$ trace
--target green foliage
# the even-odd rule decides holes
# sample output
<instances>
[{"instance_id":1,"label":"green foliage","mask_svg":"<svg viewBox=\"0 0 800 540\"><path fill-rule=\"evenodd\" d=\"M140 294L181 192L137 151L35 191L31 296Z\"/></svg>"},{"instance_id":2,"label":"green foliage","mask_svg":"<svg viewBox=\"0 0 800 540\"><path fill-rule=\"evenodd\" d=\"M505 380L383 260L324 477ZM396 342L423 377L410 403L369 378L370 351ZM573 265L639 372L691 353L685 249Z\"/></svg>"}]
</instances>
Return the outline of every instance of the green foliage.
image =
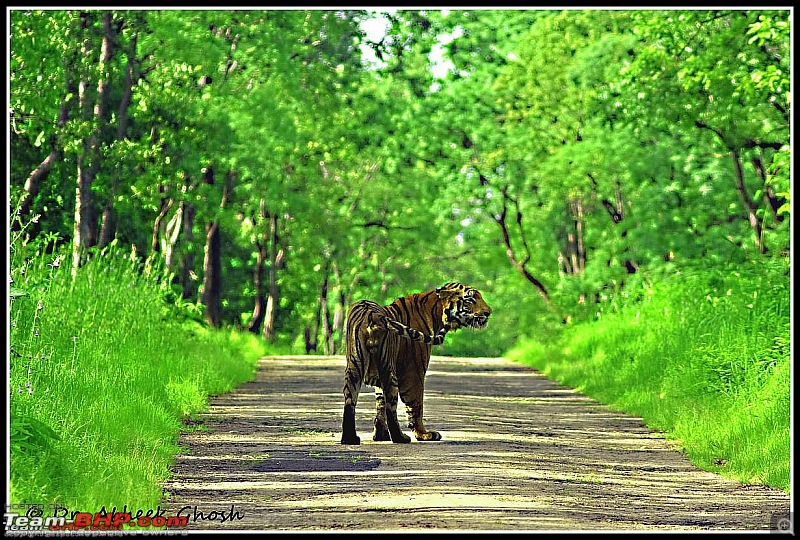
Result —
<instances>
[{"instance_id":1,"label":"green foliage","mask_svg":"<svg viewBox=\"0 0 800 540\"><path fill-rule=\"evenodd\" d=\"M725 474L745 483L767 484L789 491L790 364L789 285L787 261L770 261L725 267L688 269L643 287L643 299L629 303L617 312L602 315L599 321L564 328L556 342L526 341L509 354L543 371L547 375L619 409L642 416L650 427L667 432L667 436L677 440L695 463L704 468Z\"/></svg>"},{"instance_id":2,"label":"green foliage","mask_svg":"<svg viewBox=\"0 0 800 540\"><path fill-rule=\"evenodd\" d=\"M532 320L551 313L570 320L594 316L596 305L644 272L655 275L700 256L722 262L757 257L757 243L776 253L788 253L790 190L788 11L540 10L398 11L380 14L389 25L382 39L368 37L361 27L378 14L358 11L295 10L201 11L112 11L118 34L109 78L113 88L104 134L103 161L92 192L113 204L118 241L166 267L176 285L169 298L183 318L202 320L201 287L206 226L217 221L222 234L223 318L237 326L251 323L254 303L272 272L279 295L275 323L281 343L296 343L307 327L321 337L320 312L331 315L358 296L386 300L455 279L477 282L503 306L517 304L519 292L501 285L523 268L549 292L549 304L531 298ZM15 112L11 197L25 195L25 179L51 148L62 152L34 199L33 209L45 218L27 233L71 239L74 224L67 213L51 210L74 208L74 158L93 126L76 111L76 97L68 84L79 75L95 88L100 16L82 19L76 11L13 10L12 15L11 102ZM123 109L123 81L131 62L134 80L124 137L115 136ZM278 216L276 246L270 256L269 216ZM736 150L743 170L742 190L730 157ZM92 55L61 54L82 49L84 37L91 37ZM505 208L509 239L505 247L498 219ZM262 257L262 283L255 286L253 269ZM362 60L366 48L383 59L375 64ZM516 326L498 344L530 330ZM530 279L516 282L524 290L535 292ZM63 104L69 117L65 125L57 121ZM332 289L326 300L321 297L323 282ZM84 36L84 21L97 31ZM210 166L216 182L207 183Z\"/></svg>"},{"instance_id":3,"label":"green foliage","mask_svg":"<svg viewBox=\"0 0 800 540\"><path fill-rule=\"evenodd\" d=\"M48 446L51 441L58 441L62 439L51 427L37 418L18 414L12 411L9 429L9 441L11 452L17 455L33 452L33 450L42 450Z\"/></svg>"},{"instance_id":4,"label":"green foliage","mask_svg":"<svg viewBox=\"0 0 800 540\"><path fill-rule=\"evenodd\" d=\"M137 261L114 247L98 254L80 270L74 283L62 254L44 254L34 245L14 244L11 276L16 286L27 294L13 296L10 314L11 335L10 394L11 501L59 503L75 510L90 510L104 505L155 507L162 495L157 483L167 477L174 454L180 451L176 443L182 419L205 409L207 396L227 391L253 376L256 359L265 353L264 346L253 337L219 330L211 331L197 324L165 316L162 284Z\"/></svg>"}]
</instances>

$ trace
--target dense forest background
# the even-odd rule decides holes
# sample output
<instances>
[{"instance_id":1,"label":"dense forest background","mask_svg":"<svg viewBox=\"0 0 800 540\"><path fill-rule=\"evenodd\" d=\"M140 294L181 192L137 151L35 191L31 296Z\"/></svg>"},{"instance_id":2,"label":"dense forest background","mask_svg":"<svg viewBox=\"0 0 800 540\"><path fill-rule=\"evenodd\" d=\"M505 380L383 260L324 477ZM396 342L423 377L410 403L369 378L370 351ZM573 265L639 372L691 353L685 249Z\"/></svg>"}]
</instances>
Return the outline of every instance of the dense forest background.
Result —
<instances>
[{"instance_id":1,"label":"dense forest background","mask_svg":"<svg viewBox=\"0 0 800 540\"><path fill-rule=\"evenodd\" d=\"M495 310L487 332L449 337L445 350L498 355L524 337L546 336L550 328L599 318L647 295L655 283L672 276L790 259L790 10L466 10L381 12L317 10L10 10L10 221L13 250L58 255L76 271L101 250L121 250L163 276L164 296L185 317L248 330L271 342L300 352L341 353L346 305L363 297L384 301L456 280L478 287Z\"/></svg>"}]
</instances>

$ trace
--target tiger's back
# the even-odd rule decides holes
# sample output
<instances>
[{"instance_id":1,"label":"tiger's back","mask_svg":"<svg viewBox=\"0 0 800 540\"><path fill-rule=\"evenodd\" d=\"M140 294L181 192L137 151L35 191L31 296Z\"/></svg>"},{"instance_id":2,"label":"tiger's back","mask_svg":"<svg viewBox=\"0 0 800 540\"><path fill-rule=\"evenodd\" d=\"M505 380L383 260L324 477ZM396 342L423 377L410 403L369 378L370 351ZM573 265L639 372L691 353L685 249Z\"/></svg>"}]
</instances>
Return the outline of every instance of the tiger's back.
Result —
<instances>
[{"instance_id":1,"label":"tiger's back","mask_svg":"<svg viewBox=\"0 0 800 540\"><path fill-rule=\"evenodd\" d=\"M378 369L380 362L391 362L394 376L392 382L398 385L401 399L408 404L407 398L416 398L416 382L427 370L433 345L420 338L405 339L395 331L385 329L385 317L418 332L423 336L435 336L443 330L442 309L434 290L424 293L418 293L399 298L386 306L367 300L362 300L352 305L348 311L346 330L346 362L357 364L365 385L381 387Z\"/></svg>"}]
</instances>

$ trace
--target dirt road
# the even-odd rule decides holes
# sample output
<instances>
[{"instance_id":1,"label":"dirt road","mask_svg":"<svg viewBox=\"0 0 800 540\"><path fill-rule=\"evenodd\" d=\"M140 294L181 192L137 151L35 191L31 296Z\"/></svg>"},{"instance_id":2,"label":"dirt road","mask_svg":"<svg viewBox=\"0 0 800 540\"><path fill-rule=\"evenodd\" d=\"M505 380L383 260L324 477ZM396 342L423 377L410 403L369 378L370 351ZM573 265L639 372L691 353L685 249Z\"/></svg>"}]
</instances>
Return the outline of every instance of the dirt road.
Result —
<instances>
[{"instance_id":1,"label":"dirt road","mask_svg":"<svg viewBox=\"0 0 800 540\"><path fill-rule=\"evenodd\" d=\"M262 359L256 378L233 392L213 399L202 423L180 440L189 453L178 457L172 480L164 485L166 515L188 515L190 530L409 530L413 529L524 530L693 529L724 530L762 530L787 522L791 502L784 492L761 487L747 487L695 467L667 441L643 426L640 419L613 411L516 363L496 358L433 358L426 384L425 419L429 428L442 431L443 441L405 444L371 441L374 395L368 386L362 392L356 415L361 446L340 445L344 361L342 357L270 357Z\"/></svg>"}]
</instances>

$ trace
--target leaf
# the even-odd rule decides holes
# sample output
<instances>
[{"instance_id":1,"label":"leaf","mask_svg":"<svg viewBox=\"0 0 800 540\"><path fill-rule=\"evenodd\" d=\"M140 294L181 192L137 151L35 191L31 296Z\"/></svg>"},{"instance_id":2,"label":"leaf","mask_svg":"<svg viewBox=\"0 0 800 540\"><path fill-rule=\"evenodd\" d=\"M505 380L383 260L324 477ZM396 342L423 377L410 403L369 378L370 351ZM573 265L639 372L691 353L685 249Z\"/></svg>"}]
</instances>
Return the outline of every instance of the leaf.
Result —
<instances>
[{"instance_id":1,"label":"leaf","mask_svg":"<svg viewBox=\"0 0 800 540\"><path fill-rule=\"evenodd\" d=\"M45 131L41 131L34 142L34 146L38 148L39 147L40 147L44 140L45 135Z\"/></svg>"},{"instance_id":2,"label":"leaf","mask_svg":"<svg viewBox=\"0 0 800 540\"><path fill-rule=\"evenodd\" d=\"M29 416L26 420L34 429L36 433L45 437L56 440L61 440L61 438L50 426L43 422L37 419Z\"/></svg>"},{"instance_id":3,"label":"leaf","mask_svg":"<svg viewBox=\"0 0 800 540\"><path fill-rule=\"evenodd\" d=\"M9 296L12 298L16 298L18 297L27 295L27 292L23 290L13 287L9 287Z\"/></svg>"},{"instance_id":4,"label":"leaf","mask_svg":"<svg viewBox=\"0 0 800 540\"><path fill-rule=\"evenodd\" d=\"M47 424L37 419L27 415L16 414L12 412L11 416L10 435L10 443L12 448L16 451L26 451L30 448L45 448L51 440L61 440L61 437Z\"/></svg>"}]
</instances>

